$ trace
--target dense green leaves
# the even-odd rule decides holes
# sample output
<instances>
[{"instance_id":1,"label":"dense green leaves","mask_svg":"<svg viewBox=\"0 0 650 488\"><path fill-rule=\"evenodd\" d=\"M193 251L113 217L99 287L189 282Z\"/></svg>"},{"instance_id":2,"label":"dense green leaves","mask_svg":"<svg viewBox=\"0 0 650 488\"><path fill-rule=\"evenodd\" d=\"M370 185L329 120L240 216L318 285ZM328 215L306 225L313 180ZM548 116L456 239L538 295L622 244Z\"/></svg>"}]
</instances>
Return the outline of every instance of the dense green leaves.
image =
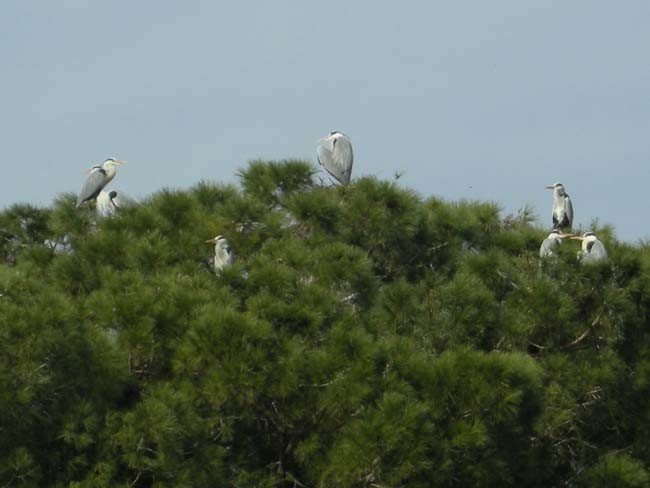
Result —
<instances>
[{"instance_id":1,"label":"dense green leaves","mask_svg":"<svg viewBox=\"0 0 650 488\"><path fill-rule=\"evenodd\" d=\"M322 186L310 164L292 160L277 162L256 161L240 172L241 188L202 182L187 191L163 190L107 219L97 219L91 205L75 210L73 195L62 195L49 209L16 204L0 214L0 486L325 486L649 486L650 377L650 247L617 242L610 228L596 229L610 252L608 263L583 267L576 261L577 242L564 242L557 257L540 264L536 255L545 231L534 226L529 211L502 219L495 204L424 198L391 182L363 177L346 186ZM203 241L219 234L228 237L236 263L216 276L209 263L212 247Z\"/></svg>"}]
</instances>

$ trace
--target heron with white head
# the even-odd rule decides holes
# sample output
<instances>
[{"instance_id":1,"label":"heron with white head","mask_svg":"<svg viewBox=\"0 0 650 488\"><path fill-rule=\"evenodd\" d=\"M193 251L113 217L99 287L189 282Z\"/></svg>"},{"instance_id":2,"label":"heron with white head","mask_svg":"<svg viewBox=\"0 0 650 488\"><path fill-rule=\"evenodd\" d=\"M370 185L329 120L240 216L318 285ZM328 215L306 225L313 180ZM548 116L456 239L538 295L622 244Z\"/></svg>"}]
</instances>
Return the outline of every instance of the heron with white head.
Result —
<instances>
[{"instance_id":1,"label":"heron with white head","mask_svg":"<svg viewBox=\"0 0 650 488\"><path fill-rule=\"evenodd\" d=\"M113 190L108 192L101 190L96 198L96 211L99 217L109 217L113 215L117 210L120 206L120 204L117 191Z\"/></svg>"},{"instance_id":2,"label":"heron with white head","mask_svg":"<svg viewBox=\"0 0 650 488\"><path fill-rule=\"evenodd\" d=\"M204 242L214 244L214 252L213 265L215 273L220 273L223 269L232 265L234 257L228 242L225 237L218 235L214 238Z\"/></svg>"},{"instance_id":3,"label":"heron with white head","mask_svg":"<svg viewBox=\"0 0 650 488\"><path fill-rule=\"evenodd\" d=\"M115 177L117 166L124 164L126 161L121 161L114 158L108 158L100 165L96 165L92 167L88 176L85 181L83 186L78 196L76 207L81 206L84 202L96 199L103 188Z\"/></svg>"},{"instance_id":4,"label":"heron with white head","mask_svg":"<svg viewBox=\"0 0 650 488\"><path fill-rule=\"evenodd\" d=\"M338 131L332 131L329 135L320 139L317 148L317 157L319 164L323 166L334 178L342 184L348 184L350 180L353 162L353 152L350 139L344 134Z\"/></svg>"},{"instance_id":5,"label":"heron with white head","mask_svg":"<svg viewBox=\"0 0 650 488\"><path fill-rule=\"evenodd\" d=\"M591 264L606 261L608 256L605 248L603 244L592 231L587 231L581 236L572 236L571 239L582 241L582 249L578 253L578 258L582 264Z\"/></svg>"},{"instance_id":6,"label":"heron with white head","mask_svg":"<svg viewBox=\"0 0 650 488\"><path fill-rule=\"evenodd\" d=\"M557 251L558 246L562 243L562 238L573 236L570 234L564 233L557 229L553 229L549 234L543 241L540 247L539 253L540 259L549 258L555 256Z\"/></svg>"},{"instance_id":7,"label":"heron with white head","mask_svg":"<svg viewBox=\"0 0 650 488\"><path fill-rule=\"evenodd\" d=\"M545 188L553 190L553 201L552 210L553 228L571 228L573 221L573 209L571 200L562 183L556 183Z\"/></svg>"}]
</instances>

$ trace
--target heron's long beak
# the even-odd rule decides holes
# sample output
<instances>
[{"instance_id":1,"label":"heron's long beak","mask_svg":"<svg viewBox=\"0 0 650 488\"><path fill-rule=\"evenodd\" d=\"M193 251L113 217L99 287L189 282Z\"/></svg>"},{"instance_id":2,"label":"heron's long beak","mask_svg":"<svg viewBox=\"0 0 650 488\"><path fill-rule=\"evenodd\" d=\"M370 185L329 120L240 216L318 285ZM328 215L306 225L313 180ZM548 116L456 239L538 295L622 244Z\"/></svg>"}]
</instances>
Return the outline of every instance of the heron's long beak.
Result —
<instances>
[{"instance_id":1,"label":"heron's long beak","mask_svg":"<svg viewBox=\"0 0 650 488\"><path fill-rule=\"evenodd\" d=\"M216 240L215 239L210 239L203 242L208 243L214 243L212 244L216 243Z\"/></svg>"},{"instance_id":2,"label":"heron's long beak","mask_svg":"<svg viewBox=\"0 0 650 488\"><path fill-rule=\"evenodd\" d=\"M554 189L554 186L550 185L551 186L545 186L546 189Z\"/></svg>"},{"instance_id":3,"label":"heron's long beak","mask_svg":"<svg viewBox=\"0 0 650 488\"><path fill-rule=\"evenodd\" d=\"M116 160L115 163L122 165L122 164L126 164L126 161L120 160Z\"/></svg>"},{"instance_id":4,"label":"heron's long beak","mask_svg":"<svg viewBox=\"0 0 650 488\"><path fill-rule=\"evenodd\" d=\"M582 240L585 238L581 236L577 236L573 235L570 238L570 239L575 240Z\"/></svg>"}]
</instances>

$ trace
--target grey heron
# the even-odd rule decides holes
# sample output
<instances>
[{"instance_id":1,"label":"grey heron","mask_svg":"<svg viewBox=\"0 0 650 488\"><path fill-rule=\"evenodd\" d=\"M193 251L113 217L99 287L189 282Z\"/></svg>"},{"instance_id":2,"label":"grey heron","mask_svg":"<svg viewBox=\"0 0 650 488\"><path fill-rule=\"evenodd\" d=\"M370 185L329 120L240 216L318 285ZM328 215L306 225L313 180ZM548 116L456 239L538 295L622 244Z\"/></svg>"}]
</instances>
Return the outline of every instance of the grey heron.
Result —
<instances>
[{"instance_id":1,"label":"grey heron","mask_svg":"<svg viewBox=\"0 0 650 488\"><path fill-rule=\"evenodd\" d=\"M349 184L353 162L353 152L350 139L344 134L338 131L332 131L329 135L320 139L317 148L317 156L319 164L323 166L334 178L342 184Z\"/></svg>"},{"instance_id":2,"label":"grey heron","mask_svg":"<svg viewBox=\"0 0 650 488\"><path fill-rule=\"evenodd\" d=\"M573 209L571 200L562 183L556 183L545 188L553 190L553 201L552 210L553 228L564 228L566 227L571 228L573 220Z\"/></svg>"},{"instance_id":3,"label":"grey heron","mask_svg":"<svg viewBox=\"0 0 650 488\"><path fill-rule=\"evenodd\" d=\"M578 253L578 258L581 263L588 264L605 261L608 256L605 248L603 244L592 231L587 231L581 236L572 236L571 239L582 241L582 249Z\"/></svg>"},{"instance_id":4,"label":"grey heron","mask_svg":"<svg viewBox=\"0 0 650 488\"><path fill-rule=\"evenodd\" d=\"M556 255L557 248L561 243L563 238L572 236L571 235L564 233L557 229L553 229L549 234L543 241L540 247L539 254L540 258L548 258Z\"/></svg>"},{"instance_id":5,"label":"grey heron","mask_svg":"<svg viewBox=\"0 0 650 488\"><path fill-rule=\"evenodd\" d=\"M117 191L113 190L108 192L101 190L96 198L96 210L97 214L101 217L108 217L114 214L116 210L120 207L120 204Z\"/></svg>"},{"instance_id":6,"label":"grey heron","mask_svg":"<svg viewBox=\"0 0 650 488\"><path fill-rule=\"evenodd\" d=\"M204 242L214 244L214 254L213 263L214 271L218 274L223 269L232 265L233 259L233 254L227 240L222 235L218 235L214 238Z\"/></svg>"},{"instance_id":7,"label":"grey heron","mask_svg":"<svg viewBox=\"0 0 650 488\"><path fill-rule=\"evenodd\" d=\"M83 186L78 196L76 207L78 207L86 201L95 199L103 188L113 179L116 173L117 166L125 163L125 161L121 161L114 158L108 158L100 165L96 165L92 167L88 176L85 181Z\"/></svg>"}]
</instances>

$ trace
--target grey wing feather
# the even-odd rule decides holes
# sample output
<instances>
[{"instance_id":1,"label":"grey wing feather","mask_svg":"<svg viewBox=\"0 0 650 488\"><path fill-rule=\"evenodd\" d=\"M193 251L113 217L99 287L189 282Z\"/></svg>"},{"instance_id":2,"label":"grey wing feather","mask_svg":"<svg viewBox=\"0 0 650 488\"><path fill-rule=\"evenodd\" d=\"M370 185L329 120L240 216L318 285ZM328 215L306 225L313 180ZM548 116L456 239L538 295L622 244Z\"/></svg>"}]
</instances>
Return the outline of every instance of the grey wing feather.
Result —
<instances>
[{"instance_id":1,"label":"grey wing feather","mask_svg":"<svg viewBox=\"0 0 650 488\"><path fill-rule=\"evenodd\" d=\"M573 217L574 215L573 208L571 200L568 195L566 195L565 202L565 206L566 218L568 221L568 227L572 227Z\"/></svg>"},{"instance_id":2,"label":"grey wing feather","mask_svg":"<svg viewBox=\"0 0 650 488\"><path fill-rule=\"evenodd\" d=\"M591 255L595 258L599 260L606 259L607 257L607 253L604 246L601 241L595 241L591 249L590 254Z\"/></svg>"},{"instance_id":3,"label":"grey wing feather","mask_svg":"<svg viewBox=\"0 0 650 488\"><path fill-rule=\"evenodd\" d=\"M346 138L340 138L337 143L334 149L334 155L342 172L341 181L347 184L350 180L353 162L353 154L351 142Z\"/></svg>"},{"instance_id":4,"label":"grey wing feather","mask_svg":"<svg viewBox=\"0 0 650 488\"><path fill-rule=\"evenodd\" d=\"M591 245L588 252L583 252L581 255L581 259L583 263L595 263L603 261L607 259L607 253L603 244L599 241L594 241Z\"/></svg>"},{"instance_id":5,"label":"grey wing feather","mask_svg":"<svg viewBox=\"0 0 650 488\"><path fill-rule=\"evenodd\" d=\"M317 146L317 157L319 164L327 169L328 166L331 165L332 155L332 150L325 146L325 142Z\"/></svg>"},{"instance_id":6,"label":"grey wing feather","mask_svg":"<svg viewBox=\"0 0 650 488\"><path fill-rule=\"evenodd\" d=\"M79 207L84 202L96 198L99 193L108 182L105 171L101 168L93 169L86 179L78 197L76 206Z\"/></svg>"},{"instance_id":7,"label":"grey wing feather","mask_svg":"<svg viewBox=\"0 0 650 488\"><path fill-rule=\"evenodd\" d=\"M335 178L341 183L345 184L349 183L350 179L353 161L353 155L351 143L345 138L339 138L331 150L324 144L317 146L317 154L319 163Z\"/></svg>"},{"instance_id":8,"label":"grey wing feather","mask_svg":"<svg viewBox=\"0 0 650 488\"><path fill-rule=\"evenodd\" d=\"M554 249L558 244L558 240L546 238L541 244L539 254L541 258L550 257L553 253Z\"/></svg>"}]
</instances>

